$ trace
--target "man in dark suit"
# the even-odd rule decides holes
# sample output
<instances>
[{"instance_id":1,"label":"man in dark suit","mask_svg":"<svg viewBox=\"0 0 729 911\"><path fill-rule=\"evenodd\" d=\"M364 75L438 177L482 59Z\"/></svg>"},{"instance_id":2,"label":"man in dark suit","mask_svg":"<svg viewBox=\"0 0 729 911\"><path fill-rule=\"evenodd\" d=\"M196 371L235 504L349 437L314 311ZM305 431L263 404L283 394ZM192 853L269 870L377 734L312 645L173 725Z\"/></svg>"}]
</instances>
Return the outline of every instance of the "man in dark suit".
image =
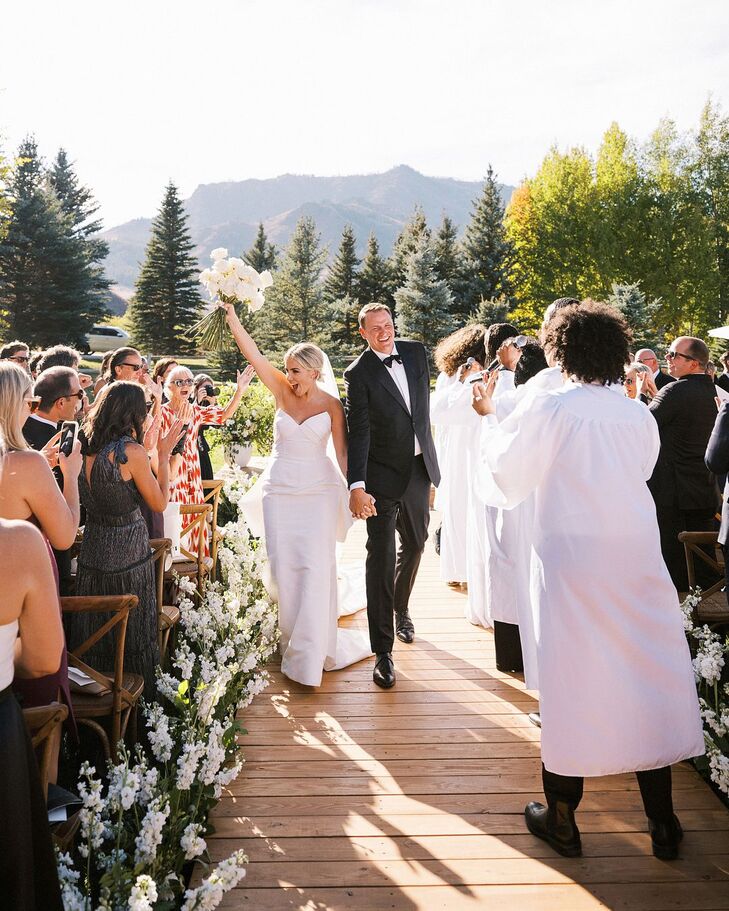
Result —
<instances>
[{"instance_id":1,"label":"man in dark suit","mask_svg":"<svg viewBox=\"0 0 729 911\"><path fill-rule=\"evenodd\" d=\"M720 356L719 361L722 366L723 370L721 374L717 374L714 379L715 385L727 392L729 392L729 352L726 352Z\"/></svg>"},{"instance_id":2,"label":"man in dark suit","mask_svg":"<svg viewBox=\"0 0 729 911\"><path fill-rule=\"evenodd\" d=\"M725 555L725 563L726 595L729 602L729 560L727 560L727 547L729 540L729 402L725 402L722 406L717 417L707 448L705 456L705 462L707 469L717 475L727 477L723 493L722 501L721 522L718 540Z\"/></svg>"},{"instance_id":3,"label":"man in dark suit","mask_svg":"<svg viewBox=\"0 0 729 911\"><path fill-rule=\"evenodd\" d=\"M658 390L675 381L675 377L668 375L661 370L656 355L652 349L640 349L635 356L636 362L644 364L652 373L655 385Z\"/></svg>"},{"instance_id":4,"label":"man in dark suit","mask_svg":"<svg viewBox=\"0 0 729 911\"><path fill-rule=\"evenodd\" d=\"M34 386L34 396L40 397L40 404L36 412L27 419L23 428L23 434L30 447L36 450L42 450L59 430L61 422L75 420L84 395L76 369L56 366L46 370L39 375ZM67 593L71 572L71 551L54 551L59 573L61 594ZM63 490L63 478L60 470L51 458L49 462L53 468L59 487Z\"/></svg>"},{"instance_id":5,"label":"man in dark suit","mask_svg":"<svg viewBox=\"0 0 729 911\"><path fill-rule=\"evenodd\" d=\"M717 415L714 384L705 371L709 356L708 348L702 340L690 337L679 337L674 341L666 355L671 374L676 381L665 385L654 398L649 407L659 426L661 446L656 466L648 484L656 504L663 556L674 583L679 591L686 591L689 586L683 545L677 539L681 531L705 531L713 529L718 499L716 480L704 463L705 452ZM716 581L709 574L709 569L701 561L697 568L697 583L703 587Z\"/></svg>"},{"instance_id":6,"label":"man in dark suit","mask_svg":"<svg viewBox=\"0 0 729 911\"><path fill-rule=\"evenodd\" d=\"M421 343L396 339L391 310L382 304L368 304L359 313L360 333L369 346L344 373L348 430L348 480L352 515L367 520L367 551L366 572L367 606L371 645L376 657L373 681L384 689L396 684L392 655L395 627L400 640L409 644L414 638L414 627L408 611L409 599L428 533L430 484L439 484L440 476L429 420L429 374L426 350ZM395 554L395 531L400 537L400 550Z\"/></svg>"}]
</instances>

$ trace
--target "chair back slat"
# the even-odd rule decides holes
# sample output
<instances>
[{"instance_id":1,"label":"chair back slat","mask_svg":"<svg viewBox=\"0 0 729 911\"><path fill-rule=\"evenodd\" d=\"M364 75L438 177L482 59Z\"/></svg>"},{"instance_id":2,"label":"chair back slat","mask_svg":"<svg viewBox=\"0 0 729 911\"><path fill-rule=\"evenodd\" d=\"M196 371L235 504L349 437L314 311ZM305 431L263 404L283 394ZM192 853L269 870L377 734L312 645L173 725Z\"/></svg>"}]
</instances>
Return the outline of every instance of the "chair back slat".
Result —
<instances>
[{"instance_id":1,"label":"chair back slat","mask_svg":"<svg viewBox=\"0 0 729 911\"><path fill-rule=\"evenodd\" d=\"M32 744L35 749L41 748L39 770L44 797L47 800L50 765L52 756L57 755L61 737L61 726L69 714L66 706L60 703L55 702L48 705L23 709L23 715L31 737Z\"/></svg>"}]
</instances>

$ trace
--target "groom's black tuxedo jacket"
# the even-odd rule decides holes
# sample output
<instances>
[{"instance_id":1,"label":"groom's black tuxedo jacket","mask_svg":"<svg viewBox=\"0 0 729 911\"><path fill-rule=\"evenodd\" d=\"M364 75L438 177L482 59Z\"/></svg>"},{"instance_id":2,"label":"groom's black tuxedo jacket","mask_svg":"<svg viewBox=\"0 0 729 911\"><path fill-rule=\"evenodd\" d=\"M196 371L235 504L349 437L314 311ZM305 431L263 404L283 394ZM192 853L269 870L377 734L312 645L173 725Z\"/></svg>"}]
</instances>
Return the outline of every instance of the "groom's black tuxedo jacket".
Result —
<instances>
[{"instance_id":1,"label":"groom's black tuxedo jacket","mask_svg":"<svg viewBox=\"0 0 729 911\"><path fill-rule=\"evenodd\" d=\"M368 493L397 500L405 491L412 473L415 435L419 442L428 474L433 484L438 485L440 474L430 426L429 411L430 392L428 362L424 346L418 342L398 340L395 344L407 376L411 407L410 413L391 373L374 352L368 348L344 371L348 433L348 484L364 480Z\"/></svg>"}]
</instances>

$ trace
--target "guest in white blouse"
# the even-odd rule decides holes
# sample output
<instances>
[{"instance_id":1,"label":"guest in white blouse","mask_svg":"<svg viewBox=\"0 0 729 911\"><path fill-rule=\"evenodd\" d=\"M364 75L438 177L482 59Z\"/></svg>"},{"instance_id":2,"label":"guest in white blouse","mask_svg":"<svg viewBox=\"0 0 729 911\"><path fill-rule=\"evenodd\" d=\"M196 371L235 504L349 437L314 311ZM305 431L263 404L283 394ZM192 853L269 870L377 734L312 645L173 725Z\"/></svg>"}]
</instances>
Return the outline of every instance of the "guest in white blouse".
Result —
<instances>
[{"instance_id":1,"label":"guest in white blouse","mask_svg":"<svg viewBox=\"0 0 729 911\"><path fill-rule=\"evenodd\" d=\"M636 771L656 857L675 859L683 832L673 812L670 765L705 752L696 688L677 595L662 558L655 510L646 484L658 456L660 440L651 412L608 388L621 381L631 336L623 317L610 307L589 301L557 312L547 328L543 341L551 359L558 362L569 379L559 390L526 397L508 418L499 424L489 390L481 384L474 389L474 409L486 417L482 437L482 496L495 506L510 510L535 492L534 528L530 560L542 721L543 784L548 806L533 802L524 810L528 829L564 856L580 856L581 842L574 815L583 793L583 778Z\"/></svg>"}]
</instances>

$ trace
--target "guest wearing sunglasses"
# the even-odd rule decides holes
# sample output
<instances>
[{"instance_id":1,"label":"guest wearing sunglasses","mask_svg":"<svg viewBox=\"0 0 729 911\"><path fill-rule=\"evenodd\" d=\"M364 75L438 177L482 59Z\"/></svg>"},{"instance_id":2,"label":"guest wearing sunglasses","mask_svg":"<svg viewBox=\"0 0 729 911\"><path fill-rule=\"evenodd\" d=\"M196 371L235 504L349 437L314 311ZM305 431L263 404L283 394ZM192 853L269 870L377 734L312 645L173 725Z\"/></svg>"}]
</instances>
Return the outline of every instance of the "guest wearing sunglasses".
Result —
<instances>
[{"instance_id":1,"label":"guest wearing sunglasses","mask_svg":"<svg viewBox=\"0 0 729 911\"><path fill-rule=\"evenodd\" d=\"M146 362L137 349L129 347L124 347L116 350L110 359L108 367L109 375L109 382L124 381L141 382Z\"/></svg>"},{"instance_id":2,"label":"guest wearing sunglasses","mask_svg":"<svg viewBox=\"0 0 729 911\"><path fill-rule=\"evenodd\" d=\"M29 364L30 358L30 352L29 348L26 344L16 340L16 341L6 344L0 348L0 360L9 360L17 364L28 372L30 372Z\"/></svg>"},{"instance_id":3,"label":"guest wearing sunglasses","mask_svg":"<svg viewBox=\"0 0 729 911\"><path fill-rule=\"evenodd\" d=\"M712 531L715 527L715 515L719 500L715 477L705 465L704 458L707 446L717 415L714 384L705 371L709 358L708 348L702 340L692 337L679 337L671 345L666 354L670 374L677 381L668 384L658 391L649 406L659 428L661 447L657 463L648 484L656 504L663 556L674 584L681 593L688 590L688 580L684 549L677 536L683 531ZM704 589L717 580L704 561L697 561L697 583ZM642 375L637 376L637 394L643 394Z\"/></svg>"},{"instance_id":4,"label":"guest wearing sunglasses","mask_svg":"<svg viewBox=\"0 0 729 911\"><path fill-rule=\"evenodd\" d=\"M203 407L190 401L194 391L194 379L190 369L179 365L169 373L165 382L165 392L169 400L162 408L161 432L165 433L176 418L181 419L186 429L180 468L176 476L172 479L170 500L183 504L202 504L204 500L199 452L197 442L201 425L221 425L234 414L255 372L251 367L238 374L236 393L225 408L215 405ZM193 552L197 549L196 531L190 547ZM208 541L205 545L205 556L209 555Z\"/></svg>"}]
</instances>

